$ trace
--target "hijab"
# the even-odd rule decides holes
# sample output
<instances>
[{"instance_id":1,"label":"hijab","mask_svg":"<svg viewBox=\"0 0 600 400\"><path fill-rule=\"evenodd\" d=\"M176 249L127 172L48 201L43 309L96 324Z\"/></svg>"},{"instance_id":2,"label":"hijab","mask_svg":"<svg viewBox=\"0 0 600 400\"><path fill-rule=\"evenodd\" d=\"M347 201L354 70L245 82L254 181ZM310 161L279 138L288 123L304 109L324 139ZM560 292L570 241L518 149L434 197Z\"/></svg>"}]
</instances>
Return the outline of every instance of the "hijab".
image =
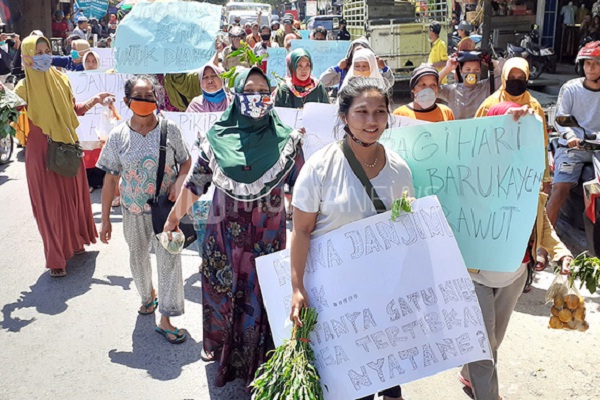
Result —
<instances>
[{"instance_id":1,"label":"hijab","mask_svg":"<svg viewBox=\"0 0 600 400\"><path fill-rule=\"evenodd\" d=\"M201 94L202 94L201 85L197 72L192 73L188 73L166 74L164 78L164 86L171 103L174 106L181 111L185 111L193 99Z\"/></svg>"},{"instance_id":2,"label":"hijab","mask_svg":"<svg viewBox=\"0 0 600 400\"><path fill-rule=\"evenodd\" d=\"M346 56L346 60L353 60L353 56L357 47L360 46L366 49L372 50L371 46L367 38L363 36L362 36L352 41L348 49Z\"/></svg>"},{"instance_id":3,"label":"hijab","mask_svg":"<svg viewBox=\"0 0 600 400\"><path fill-rule=\"evenodd\" d=\"M200 83L202 94L193 99L187 108L186 112L215 112L224 111L229 105L232 97L225 92L225 85L223 81L221 89L213 93L206 92L202 87L202 83ZM212 69L217 76L224 72L221 68L216 67L213 63L208 63L199 70L198 74L198 78L201 82L207 68Z\"/></svg>"},{"instance_id":4,"label":"hijab","mask_svg":"<svg viewBox=\"0 0 600 400\"><path fill-rule=\"evenodd\" d=\"M375 55L372 50L367 48L363 48L356 51L353 56L352 64L340 88L340 90L345 87L348 81L353 77L357 76L354 71L354 66L356 62L368 62L370 70L369 78L373 78L381 80L383 83L383 78L378 67Z\"/></svg>"},{"instance_id":5,"label":"hijab","mask_svg":"<svg viewBox=\"0 0 600 400\"><path fill-rule=\"evenodd\" d=\"M96 58L98 69L100 68L100 63L101 63L99 55L95 52L93 51L89 51L84 55L82 63L84 67L84 70L88 70L88 68L86 66L86 60L90 55Z\"/></svg>"},{"instance_id":6,"label":"hijab","mask_svg":"<svg viewBox=\"0 0 600 400\"><path fill-rule=\"evenodd\" d=\"M257 120L243 115L240 110L240 101L236 94L242 94L248 78L251 73L258 73L268 82L267 78L257 66L242 72L235 77L234 88L236 98L222 115L221 119L207 132L206 137L216 163L228 181L226 186L252 186L262 180L269 178L270 182L263 182L264 186L243 198L239 192L235 194L238 199L252 201L269 193L271 188L278 184L294 165L295 154L290 153L288 143L291 139L292 128L284 124L274 110L265 116ZM267 178L266 173L275 169L276 165L281 166L282 162L284 166L278 169L276 178L272 172ZM281 161L286 149L288 154L285 160ZM219 187L219 181L215 177L215 184Z\"/></svg>"},{"instance_id":7,"label":"hijab","mask_svg":"<svg viewBox=\"0 0 600 400\"><path fill-rule=\"evenodd\" d=\"M76 132L79 122L74 110L74 98L68 77L51 66L47 72L37 71L30 67L24 59L24 66L26 79L20 81L15 89L15 93L28 104L27 109L28 115L33 124L37 126L54 141L72 144L79 140ZM50 42L47 38L38 36L29 36L22 43L21 49L23 57L33 57L36 52L36 45L38 40L43 40L52 48Z\"/></svg>"},{"instance_id":8,"label":"hijab","mask_svg":"<svg viewBox=\"0 0 600 400\"><path fill-rule=\"evenodd\" d=\"M311 93L317 86L319 82L317 78L312 75L313 62L309 52L299 47L287 55L286 59L287 69L287 73L285 81L286 85L295 96L301 98L305 97ZM302 58L307 58L310 64L311 73L306 80L302 81L297 77L296 72L299 63Z\"/></svg>"}]
</instances>

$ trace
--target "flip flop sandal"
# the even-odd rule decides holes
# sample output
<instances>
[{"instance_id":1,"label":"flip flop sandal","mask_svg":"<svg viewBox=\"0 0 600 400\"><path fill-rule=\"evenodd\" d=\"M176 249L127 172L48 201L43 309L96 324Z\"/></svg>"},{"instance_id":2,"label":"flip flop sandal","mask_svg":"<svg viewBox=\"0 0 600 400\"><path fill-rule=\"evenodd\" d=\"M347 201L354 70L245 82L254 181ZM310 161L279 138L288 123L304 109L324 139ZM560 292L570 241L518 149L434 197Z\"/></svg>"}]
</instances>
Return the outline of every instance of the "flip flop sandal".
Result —
<instances>
[{"instance_id":1,"label":"flip flop sandal","mask_svg":"<svg viewBox=\"0 0 600 400\"><path fill-rule=\"evenodd\" d=\"M466 387L470 389L471 389L471 385L470 380L469 380L462 376L463 375L459 372L457 377L460 382Z\"/></svg>"},{"instance_id":2,"label":"flip flop sandal","mask_svg":"<svg viewBox=\"0 0 600 400\"><path fill-rule=\"evenodd\" d=\"M120 207L120 198L121 197L117 196L112 200L111 205L111 207L114 208Z\"/></svg>"},{"instance_id":3,"label":"flip flop sandal","mask_svg":"<svg viewBox=\"0 0 600 400\"><path fill-rule=\"evenodd\" d=\"M158 303L158 299L156 297L154 300L149 303L145 305L143 305L143 308L147 311L138 310L138 313L141 315L149 315L154 313L157 307ZM151 306L152 307L152 311L148 311L148 310Z\"/></svg>"},{"instance_id":4,"label":"flip flop sandal","mask_svg":"<svg viewBox=\"0 0 600 400\"><path fill-rule=\"evenodd\" d=\"M178 328L174 331L163 329L157 326L155 329L156 332L164 336L167 341L172 344L180 344L186 341L187 337L187 333L183 330L178 329ZM168 336L169 334L173 335L177 338L173 339L172 339Z\"/></svg>"},{"instance_id":5,"label":"flip flop sandal","mask_svg":"<svg viewBox=\"0 0 600 400\"><path fill-rule=\"evenodd\" d=\"M203 349L202 348L200 355L201 360L205 361L206 362L212 362L216 361L218 357L217 354L221 353L221 349L218 349L213 352L207 352Z\"/></svg>"},{"instance_id":6,"label":"flip flop sandal","mask_svg":"<svg viewBox=\"0 0 600 400\"><path fill-rule=\"evenodd\" d=\"M50 269L49 274L50 272L50 276L54 278L59 278L64 277L67 275L66 270L67 269L61 268L57 269Z\"/></svg>"}]
</instances>

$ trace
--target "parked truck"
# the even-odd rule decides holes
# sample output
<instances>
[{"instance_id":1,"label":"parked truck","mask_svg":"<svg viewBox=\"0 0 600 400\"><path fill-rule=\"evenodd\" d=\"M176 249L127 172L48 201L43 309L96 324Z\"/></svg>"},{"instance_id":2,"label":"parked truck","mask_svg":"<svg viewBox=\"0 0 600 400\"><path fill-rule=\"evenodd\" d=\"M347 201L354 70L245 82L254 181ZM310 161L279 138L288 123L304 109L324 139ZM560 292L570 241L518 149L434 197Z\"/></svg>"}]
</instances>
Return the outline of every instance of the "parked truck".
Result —
<instances>
[{"instance_id":1,"label":"parked truck","mask_svg":"<svg viewBox=\"0 0 600 400\"><path fill-rule=\"evenodd\" d=\"M436 20L440 22L442 26L440 37L447 43L448 33L451 29L450 24L452 12L452 0L428 0L424 1L406 0L345 0L344 4L343 15L347 22L347 28L354 39L364 35L368 38L375 53L386 61L388 66L392 69L397 80L404 80L408 79L412 70L422 63L427 61L431 47L428 35L428 27L431 21Z\"/></svg>"}]
</instances>

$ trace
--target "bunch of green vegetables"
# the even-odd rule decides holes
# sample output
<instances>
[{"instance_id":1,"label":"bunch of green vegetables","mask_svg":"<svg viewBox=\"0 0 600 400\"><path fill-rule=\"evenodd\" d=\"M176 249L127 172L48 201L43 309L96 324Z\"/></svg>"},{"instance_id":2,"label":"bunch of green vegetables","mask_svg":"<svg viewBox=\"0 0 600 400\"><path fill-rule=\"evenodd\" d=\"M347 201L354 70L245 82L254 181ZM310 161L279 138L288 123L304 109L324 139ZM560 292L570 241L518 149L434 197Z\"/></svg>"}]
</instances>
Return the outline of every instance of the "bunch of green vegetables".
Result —
<instances>
[{"instance_id":1,"label":"bunch of green vegetables","mask_svg":"<svg viewBox=\"0 0 600 400\"><path fill-rule=\"evenodd\" d=\"M394 201L392 205L391 213L391 217L392 221L396 222L399 217L401 212L412 212L412 206L411 201L408 195L408 191L405 189L401 198Z\"/></svg>"},{"instance_id":2,"label":"bunch of green vegetables","mask_svg":"<svg viewBox=\"0 0 600 400\"><path fill-rule=\"evenodd\" d=\"M314 308L303 308L299 314L303 325L295 328L291 339L286 341L270 354L271 358L257 370L255 378L250 385L252 392L252 400L319 400L323 398L323 393L318 372L315 366L315 355L310 345L308 338L316 323L318 314Z\"/></svg>"},{"instance_id":3,"label":"bunch of green vegetables","mask_svg":"<svg viewBox=\"0 0 600 400\"><path fill-rule=\"evenodd\" d=\"M231 53L226 57L229 58L241 56L240 61L245 62L251 67L256 66L260 66L263 60L268 54L266 53L260 56L256 56L253 50L245 41L241 41L241 47ZM239 74L238 67L236 66L225 72L220 75L225 81L228 88L232 88L234 85L235 77Z\"/></svg>"},{"instance_id":4,"label":"bunch of green vegetables","mask_svg":"<svg viewBox=\"0 0 600 400\"><path fill-rule=\"evenodd\" d=\"M20 114L17 110L17 107L25 105L22 99L11 91L5 88L0 88L0 138L4 138L8 135L14 136L16 134L16 130L12 127L11 123L16 123Z\"/></svg>"},{"instance_id":5,"label":"bunch of green vegetables","mask_svg":"<svg viewBox=\"0 0 600 400\"><path fill-rule=\"evenodd\" d=\"M575 280L577 279L581 280L580 289L585 285L592 295L594 294L600 285L600 259L593 257L585 257L586 253L582 253L575 258L570 265L569 287L573 287Z\"/></svg>"}]
</instances>

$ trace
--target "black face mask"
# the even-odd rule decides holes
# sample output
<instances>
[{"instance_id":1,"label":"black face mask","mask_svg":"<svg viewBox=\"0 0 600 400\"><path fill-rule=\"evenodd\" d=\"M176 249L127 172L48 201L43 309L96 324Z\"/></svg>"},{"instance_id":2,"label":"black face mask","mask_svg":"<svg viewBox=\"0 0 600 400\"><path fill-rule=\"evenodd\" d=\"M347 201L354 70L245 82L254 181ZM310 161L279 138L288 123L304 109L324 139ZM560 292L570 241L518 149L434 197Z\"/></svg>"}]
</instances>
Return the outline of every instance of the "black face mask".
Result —
<instances>
[{"instance_id":1,"label":"black face mask","mask_svg":"<svg viewBox=\"0 0 600 400\"><path fill-rule=\"evenodd\" d=\"M526 80L516 79L508 79L506 82L506 92L513 96L519 96L523 94L527 89L527 82Z\"/></svg>"},{"instance_id":2,"label":"black face mask","mask_svg":"<svg viewBox=\"0 0 600 400\"><path fill-rule=\"evenodd\" d=\"M269 41L271 37L271 35L269 34L262 34L261 37L263 41Z\"/></svg>"}]
</instances>

